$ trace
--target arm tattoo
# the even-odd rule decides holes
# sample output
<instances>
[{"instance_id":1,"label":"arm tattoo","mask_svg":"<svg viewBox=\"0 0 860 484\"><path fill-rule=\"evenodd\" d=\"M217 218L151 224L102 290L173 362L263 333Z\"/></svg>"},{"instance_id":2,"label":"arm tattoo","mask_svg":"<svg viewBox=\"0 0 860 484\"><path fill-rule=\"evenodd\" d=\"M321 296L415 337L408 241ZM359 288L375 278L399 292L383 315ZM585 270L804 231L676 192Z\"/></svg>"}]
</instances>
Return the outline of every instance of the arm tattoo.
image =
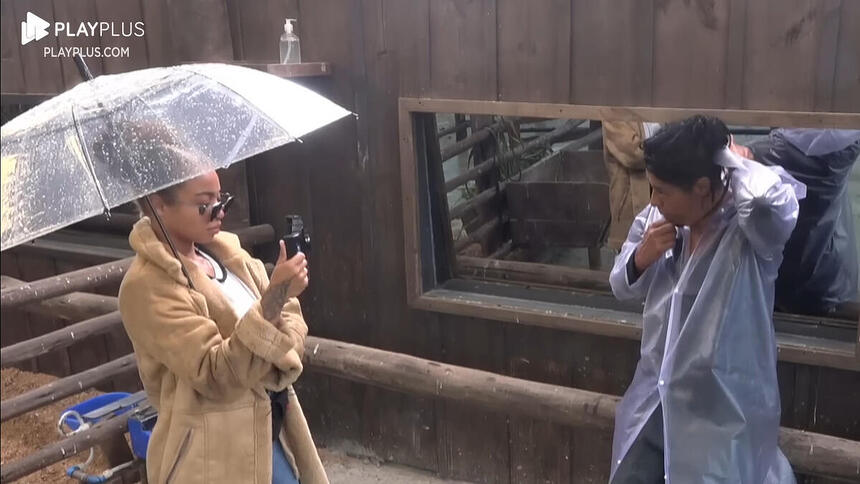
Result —
<instances>
[{"instance_id":1,"label":"arm tattoo","mask_svg":"<svg viewBox=\"0 0 860 484\"><path fill-rule=\"evenodd\" d=\"M284 281L273 285L270 285L262 296L261 300L262 312L264 318L274 324L278 324L279 317L284 306L288 301L288 295L289 281Z\"/></svg>"}]
</instances>

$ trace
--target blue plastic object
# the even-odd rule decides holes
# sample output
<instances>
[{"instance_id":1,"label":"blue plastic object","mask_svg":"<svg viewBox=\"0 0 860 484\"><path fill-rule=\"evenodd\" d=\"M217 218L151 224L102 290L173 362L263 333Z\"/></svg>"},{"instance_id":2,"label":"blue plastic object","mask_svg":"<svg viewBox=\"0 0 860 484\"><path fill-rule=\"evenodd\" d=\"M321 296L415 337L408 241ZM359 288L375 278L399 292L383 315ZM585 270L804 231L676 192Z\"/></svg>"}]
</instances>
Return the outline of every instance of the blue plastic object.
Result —
<instances>
[{"instance_id":1,"label":"blue plastic object","mask_svg":"<svg viewBox=\"0 0 860 484\"><path fill-rule=\"evenodd\" d=\"M129 433L132 446L132 451L136 458L142 459L146 459L148 445L152 430L157 419L157 414L152 408L151 411L133 415L129 418L128 423Z\"/></svg>"},{"instance_id":2,"label":"blue plastic object","mask_svg":"<svg viewBox=\"0 0 860 484\"><path fill-rule=\"evenodd\" d=\"M80 466L72 466L67 469L66 473L68 477L75 479L88 484L102 484L107 482L108 478L104 476L87 474Z\"/></svg>"},{"instance_id":3,"label":"blue plastic object","mask_svg":"<svg viewBox=\"0 0 860 484\"><path fill-rule=\"evenodd\" d=\"M66 409L66 411L74 411L83 416L88 413L122 399L130 396L130 393L120 392L113 392L100 395L89 399ZM76 415L67 415L64 420L64 424L74 431L78 430L80 423ZM99 418L88 420L87 423L94 424L111 415L124 413L132 408L130 407L121 409L117 412L108 414Z\"/></svg>"}]
</instances>

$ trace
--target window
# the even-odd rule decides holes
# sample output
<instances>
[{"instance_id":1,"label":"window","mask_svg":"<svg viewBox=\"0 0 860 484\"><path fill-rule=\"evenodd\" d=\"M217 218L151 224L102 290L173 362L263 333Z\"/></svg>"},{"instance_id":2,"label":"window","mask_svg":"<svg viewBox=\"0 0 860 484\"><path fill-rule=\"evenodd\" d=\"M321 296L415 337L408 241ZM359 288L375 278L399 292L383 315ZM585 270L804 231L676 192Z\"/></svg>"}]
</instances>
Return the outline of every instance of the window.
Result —
<instances>
[{"instance_id":1,"label":"window","mask_svg":"<svg viewBox=\"0 0 860 484\"><path fill-rule=\"evenodd\" d=\"M400 129L407 286L409 305L419 309L633 339L641 335L641 305L618 302L609 291L608 274L615 254L609 242L614 231L610 198L610 166L603 157L604 129L623 121L640 127L640 136L647 137L655 125L701 113L714 115L728 123L739 145L769 138L770 126L860 128L860 114L612 107L406 98L400 100ZM775 318L782 360L853 369L859 369L857 300L840 305L838 312L823 317L778 313ZM846 183L856 205L860 198L860 164ZM854 227L860 233L860 219ZM860 205L853 212L860 216ZM629 227L620 228L625 236Z\"/></svg>"}]
</instances>

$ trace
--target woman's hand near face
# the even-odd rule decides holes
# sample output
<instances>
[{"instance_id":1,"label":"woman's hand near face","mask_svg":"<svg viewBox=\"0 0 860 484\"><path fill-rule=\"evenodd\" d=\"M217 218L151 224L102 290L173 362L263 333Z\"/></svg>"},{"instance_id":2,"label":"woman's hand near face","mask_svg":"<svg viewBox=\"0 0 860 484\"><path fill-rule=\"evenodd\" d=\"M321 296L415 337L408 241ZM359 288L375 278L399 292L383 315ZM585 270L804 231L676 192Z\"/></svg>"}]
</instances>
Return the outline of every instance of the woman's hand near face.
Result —
<instances>
[{"instance_id":1,"label":"woman's hand near face","mask_svg":"<svg viewBox=\"0 0 860 484\"><path fill-rule=\"evenodd\" d=\"M287 260L285 243L280 240L280 254L271 276L269 285L261 300L263 315L267 320L275 322L281 311L289 298L297 297L307 288L309 281L309 276L306 257L302 252Z\"/></svg>"},{"instance_id":2,"label":"woman's hand near face","mask_svg":"<svg viewBox=\"0 0 860 484\"><path fill-rule=\"evenodd\" d=\"M656 261L668 250L674 247L676 238L676 229L674 225L664 219L651 225L646 231L641 242L636 250L634 257L634 262L637 271L641 274Z\"/></svg>"}]
</instances>

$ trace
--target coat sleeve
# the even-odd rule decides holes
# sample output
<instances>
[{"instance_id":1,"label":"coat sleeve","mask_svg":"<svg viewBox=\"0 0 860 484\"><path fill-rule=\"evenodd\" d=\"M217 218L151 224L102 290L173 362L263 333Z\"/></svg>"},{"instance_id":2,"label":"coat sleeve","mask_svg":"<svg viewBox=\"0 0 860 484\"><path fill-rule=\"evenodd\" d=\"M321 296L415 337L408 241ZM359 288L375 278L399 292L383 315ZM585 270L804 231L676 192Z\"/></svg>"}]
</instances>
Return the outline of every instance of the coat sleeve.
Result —
<instances>
[{"instance_id":1,"label":"coat sleeve","mask_svg":"<svg viewBox=\"0 0 860 484\"><path fill-rule=\"evenodd\" d=\"M308 328L303 316L300 303L297 298L290 298L282 310L276 325L277 329L288 336L295 343L291 351L295 352L299 359L303 358L304 352L304 342L308 332ZM279 391L295 381L299 376L273 367L271 372L263 378L263 382L267 389ZM257 259L253 259L249 269L255 282L262 293L268 288L269 282L268 275L262 262Z\"/></svg>"},{"instance_id":2,"label":"coat sleeve","mask_svg":"<svg viewBox=\"0 0 860 484\"><path fill-rule=\"evenodd\" d=\"M653 266L661 263L662 259L649 266L635 281L630 281L628 276L627 265L641 242L646 229L648 215L653 208L649 204L634 220L629 231L627 239L616 257L610 276L610 285L616 298L621 300L644 299L656 271Z\"/></svg>"},{"instance_id":3,"label":"coat sleeve","mask_svg":"<svg viewBox=\"0 0 860 484\"><path fill-rule=\"evenodd\" d=\"M602 125L603 129L604 145L608 153L612 155L622 166L629 170L645 171L644 154L642 146L643 136L642 126L640 122L620 121L611 121L605 120Z\"/></svg>"},{"instance_id":4,"label":"coat sleeve","mask_svg":"<svg viewBox=\"0 0 860 484\"><path fill-rule=\"evenodd\" d=\"M799 199L805 198L806 186L791 177L781 167L767 167L754 161L743 158L726 149L718 155L718 164L730 169L730 188L738 216L739 226L758 256L768 261L781 255L785 244L788 240L796 224L799 212Z\"/></svg>"},{"instance_id":5,"label":"coat sleeve","mask_svg":"<svg viewBox=\"0 0 860 484\"><path fill-rule=\"evenodd\" d=\"M302 343L296 332L280 332L273 324L263 318L259 301L238 321L231 336L222 337L215 322L204 316L205 312L188 289L173 281L168 282L161 280L151 282L142 276L123 281L120 293L120 309L124 324L136 348L146 352L162 363L179 378L188 381L197 392L211 399L232 399L260 382L274 369L280 371L284 380L294 381L302 371L301 358L295 348Z\"/></svg>"}]
</instances>

